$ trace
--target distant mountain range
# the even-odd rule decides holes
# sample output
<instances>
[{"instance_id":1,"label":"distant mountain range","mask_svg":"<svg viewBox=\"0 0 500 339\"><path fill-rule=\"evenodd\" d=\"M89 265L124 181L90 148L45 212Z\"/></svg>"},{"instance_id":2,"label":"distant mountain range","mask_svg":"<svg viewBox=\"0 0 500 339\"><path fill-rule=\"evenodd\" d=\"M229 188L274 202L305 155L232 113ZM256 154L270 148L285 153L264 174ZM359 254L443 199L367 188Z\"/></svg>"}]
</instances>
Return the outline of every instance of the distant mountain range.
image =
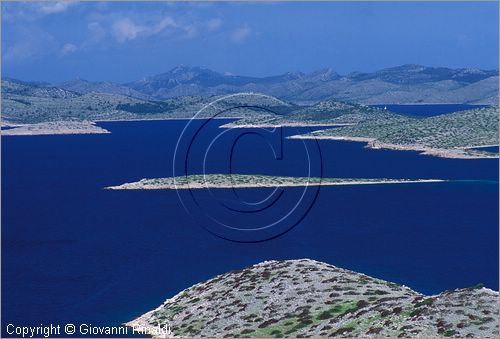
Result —
<instances>
[{"instance_id":1,"label":"distant mountain range","mask_svg":"<svg viewBox=\"0 0 500 339\"><path fill-rule=\"evenodd\" d=\"M167 72L124 84L109 82L93 82L81 79L77 79L58 84L35 83L36 87L54 87L80 94L95 93L117 94L144 100L162 100L182 96L209 96L243 92L260 92L292 102L301 104L305 103L309 104L325 100L335 99L366 104L450 103L487 104L498 104L498 70L484 70L469 68L453 69L441 67L429 67L418 65L405 65L368 73L354 72L343 76L330 69L324 69L310 73L290 72L281 75L265 77L254 77L222 74L205 68L198 67L178 66Z\"/></svg>"}]
</instances>

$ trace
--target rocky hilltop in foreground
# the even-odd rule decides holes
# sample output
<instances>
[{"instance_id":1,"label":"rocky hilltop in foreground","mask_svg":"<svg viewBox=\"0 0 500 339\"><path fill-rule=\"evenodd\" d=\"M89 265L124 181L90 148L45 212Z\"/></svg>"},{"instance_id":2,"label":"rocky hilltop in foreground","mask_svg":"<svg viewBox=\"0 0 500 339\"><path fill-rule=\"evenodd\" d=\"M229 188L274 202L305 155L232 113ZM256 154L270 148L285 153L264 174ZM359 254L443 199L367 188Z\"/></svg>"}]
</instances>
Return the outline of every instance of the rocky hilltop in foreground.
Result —
<instances>
[{"instance_id":1,"label":"rocky hilltop in foreground","mask_svg":"<svg viewBox=\"0 0 500 339\"><path fill-rule=\"evenodd\" d=\"M447 291L434 296L425 296L406 287L309 259L281 261L267 261L242 270L227 273L188 288L167 301L159 307L126 324L131 327L153 327L171 325L172 336L219 337L367 337L397 336L402 337L427 336L470 337L497 337L499 333L499 293L479 286Z\"/></svg>"}]
</instances>

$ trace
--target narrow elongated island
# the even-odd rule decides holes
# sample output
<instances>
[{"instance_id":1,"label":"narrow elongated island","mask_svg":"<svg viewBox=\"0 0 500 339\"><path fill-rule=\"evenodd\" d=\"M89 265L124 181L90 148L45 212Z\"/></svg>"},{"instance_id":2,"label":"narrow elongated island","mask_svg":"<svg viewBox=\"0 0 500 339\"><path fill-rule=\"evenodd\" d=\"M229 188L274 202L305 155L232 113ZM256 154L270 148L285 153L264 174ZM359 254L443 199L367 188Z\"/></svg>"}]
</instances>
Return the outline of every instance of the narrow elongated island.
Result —
<instances>
[{"instance_id":1,"label":"narrow elongated island","mask_svg":"<svg viewBox=\"0 0 500 339\"><path fill-rule=\"evenodd\" d=\"M155 309L125 324L130 327L143 332L158 326L170 326L172 332L168 336L185 337L398 337L497 337L499 333L498 304L499 292L479 286L446 291L434 296L426 296L407 287L309 259L302 260L268 261L237 271L227 273L193 286L179 293Z\"/></svg>"},{"instance_id":2,"label":"narrow elongated island","mask_svg":"<svg viewBox=\"0 0 500 339\"><path fill-rule=\"evenodd\" d=\"M142 179L136 182L126 183L120 185L107 187L104 189L117 190L133 189L146 190L177 189L230 188L252 188L310 186L354 185L385 184L435 183L447 181L440 179L419 179L355 178L335 178L301 177L273 176L253 174L251 175L235 174L201 174L199 175L193 175L164 178Z\"/></svg>"},{"instance_id":3,"label":"narrow elongated island","mask_svg":"<svg viewBox=\"0 0 500 339\"><path fill-rule=\"evenodd\" d=\"M102 127L96 126L95 122L89 121L52 121L48 122L44 122L31 124L4 124L0 133L4 136L15 136L50 135L60 135L83 134L109 134L110 132Z\"/></svg>"}]
</instances>

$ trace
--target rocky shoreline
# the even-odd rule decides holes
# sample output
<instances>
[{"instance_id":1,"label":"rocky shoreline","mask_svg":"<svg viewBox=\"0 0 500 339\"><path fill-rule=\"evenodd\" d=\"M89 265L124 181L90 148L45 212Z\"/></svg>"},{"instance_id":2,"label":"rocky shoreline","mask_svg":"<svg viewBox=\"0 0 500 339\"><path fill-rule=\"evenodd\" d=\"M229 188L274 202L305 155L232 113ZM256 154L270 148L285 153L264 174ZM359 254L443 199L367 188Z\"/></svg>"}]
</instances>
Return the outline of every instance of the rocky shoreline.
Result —
<instances>
[{"instance_id":1,"label":"rocky shoreline","mask_svg":"<svg viewBox=\"0 0 500 339\"><path fill-rule=\"evenodd\" d=\"M307 139L328 140L345 141L362 142L367 143L367 147L373 149L383 149L405 151L413 151L420 152L420 154L445 158L456 159L474 159L499 158L499 154L485 154L484 152L480 154L472 154L467 151L471 149L482 147L487 147L485 146L471 146L458 148L448 149L433 148L420 145L401 145L381 142L373 138L359 137L335 136L311 135L294 135L289 137L291 139Z\"/></svg>"},{"instance_id":2,"label":"rocky shoreline","mask_svg":"<svg viewBox=\"0 0 500 339\"><path fill-rule=\"evenodd\" d=\"M46 135L59 135L82 134L108 134L111 132L94 124L96 123L92 121L55 121L53 122L47 122L32 124L18 124L12 125L3 123L1 132L2 136L23 136ZM5 127L10 127L7 129L2 129Z\"/></svg>"},{"instance_id":3,"label":"rocky shoreline","mask_svg":"<svg viewBox=\"0 0 500 339\"><path fill-rule=\"evenodd\" d=\"M264 122L260 123L245 123L239 124L232 122L227 124L220 126L220 128L267 128L290 127L338 127L351 126L355 124L351 123L338 123L322 122L324 123L319 122L313 123L315 122L291 122L269 123Z\"/></svg>"},{"instance_id":4,"label":"rocky shoreline","mask_svg":"<svg viewBox=\"0 0 500 339\"><path fill-rule=\"evenodd\" d=\"M357 185L401 184L432 183L444 182L447 180L439 179L386 179L338 178L292 177L257 175L224 174L208 174L204 175L195 175L166 178L146 179L142 179L136 182L126 183L120 185L104 187L105 189L114 190L165 190L188 189L203 189L256 188L293 187L316 186Z\"/></svg>"},{"instance_id":5,"label":"rocky shoreline","mask_svg":"<svg viewBox=\"0 0 500 339\"><path fill-rule=\"evenodd\" d=\"M164 336L176 337L379 337L497 337L499 333L499 293L481 286L446 291L434 296L426 296L407 287L309 259L300 260L268 261L237 271L227 273L188 288L167 300L157 308L125 324L130 327L149 328L169 325L173 333Z\"/></svg>"}]
</instances>

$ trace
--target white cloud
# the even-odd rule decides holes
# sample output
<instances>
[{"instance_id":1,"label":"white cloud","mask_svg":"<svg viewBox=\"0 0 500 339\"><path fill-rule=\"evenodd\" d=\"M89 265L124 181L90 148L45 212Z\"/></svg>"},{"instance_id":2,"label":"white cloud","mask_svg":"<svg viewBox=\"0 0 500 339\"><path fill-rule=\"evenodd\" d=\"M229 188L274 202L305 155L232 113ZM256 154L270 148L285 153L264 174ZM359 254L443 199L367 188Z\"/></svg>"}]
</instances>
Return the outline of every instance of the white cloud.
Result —
<instances>
[{"instance_id":1,"label":"white cloud","mask_svg":"<svg viewBox=\"0 0 500 339\"><path fill-rule=\"evenodd\" d=\"M2 15L9 23L9 29L15 33L3 42L3 57L10 62L26 59L32 59L48 55L63 56L95 49L102 50L113 48L117 43L122 44L140 39L150 38L175 40L206 38L210 35L222 35L227 37L231 42L240 43L255 33L247 23L231 27L217 15L203 18L196 13L178 12L175 7L168 10L154 11L113 10L113 6L99 3L89 9L81 8L82 17L75 19L73 15L69 16L67 24L71 26L78 25L78 32L87 25L87 36L75 35L70 34L76 29L71 28L63 40L55 40L61 34L50 34L54 29L58 31L62 28L46 27L42 18L49 16L59 15L64 18L78 3L77 1L46 1L29 3L9 3L2 7Z\"/></svg>"},{"instance_id":2,"label":"white cloud","mask_svg":"<svg viewBox=\"0 0 500 339\"><path fill-rule=\"evenodd\" d=\"M39 12L43 14L49 14L60 13L66 11L69 7L70 5L74 4L74 2L68 1L59 1L55 2L51 1L47 1L47 2L41 5L39 9Z\"/></svg>"},{"instance_id":3,"label":"white cloud","mask_svg":"<svg viewBox=\"0 0 500 339\"><path fill-rule=\"evenodd\" d=\"M214 18L207 21L206 26L209 31L213 31L216 30L221 27L223 23L222 19L218 18Z\"/></svg>"},{"instance_id":4,"label":"white cloud","mask_svg":"<svg viewBox=\"0 0 500 339\"><path fill-rule=\"evenodd\" d=\"M153 35L158 34L170 28L177 28L179 27L175 21L170 17L165 17L158 22L154 24L148 25L139 25L133 22L131 19L125 18L120 19L114 22L112 29L113 35L118 42L122 43L129 40L133 40L141 36L144 37ZM187 32L187 28L184 28Z\"/></svg>"},{"instance_id":5,"label":"white cloud","mask_svg":"<svg viewBox=\"0 0 500 339\"><path fill-rule=\"evenodd\" d=\"M65 44L64 44L61 50L61 55L65 56L66 55L76 52L78 48L77 47L77 46L71 43L67 43Z\"/></svg>"},{"instance_id":6,"label":"white cloud","mask_svg":"<svg viewBox=\"0 0 500 339\"><path fill-rule=\"evenodd\" d=\"M3 57L4 61L11 62L21 61L25 59L28 59L36 54L36 50L32 47L30 43L24 42L19 42L15 44L6 48Z\"/></svg>"},{"instance_id":7,"label":"white cloud","mask_svg":"<svg viewBox=\"0 0 500 339\"><path fill-rule=\"evenodd\" d=\"M105 30L100 23L96 22L90 22L87 26L88 29L90 33L90 35L86 41L85 40L81 47L87 47L91 45L95 44L103 40L106 35L106 31Z\"/></svg>"},{"instance_id":8,"label":"white cloud","mask_svg":"<svg viewBox=\"0 0 500 339\"><path fill-rule=\"evenodd\" d=\"M2 52L3 54L3 61L11 63L15 63L31 59L35 59L54 52L57 48L54 37L48 33L35 26L30 25L28 26L24 26L18 29L17 36L22 37L10 43L4 41L5 45Z\"/></svg>"},{"instance_id":9,"label":"white cloud","mask_svg":"<svg viewBox=\"0 0 500 339\"><path fill-rule=\"evenodd\" d=\"M194 38L198 36L198 29L193 25L190 25L182 27L184 34L181 38L188 39Z\"/></svg>"},{"instance_id":10,"label":"white cloud","mask_svg":"<svg viewBox=\"0 0 500 339\"><path fill-rule=\"evenodd\" d=\"M149 29L152 34L156 34L161 32L167 28L176 28L177 26L176 22L170 17L165 17L165 18L161 20L158 24L154 25L151 29Z\"/></svg>"},{"instance_id":11,"label":"white cloud","mask_svg":"<svg viewBox=\"0 0 500 339\"><path fill-rule=\"evenodd\" d=\"M6 22L34 22L48 15L65 12L72 6L78 2L72 1L45 1L39 2L31 1L33 2L26 1L28 2L18 2L2 3L2 20Z\"/></svg>"},{"instance_id":12,"label":"white cloud","mask_svg":"<svg viewBox=\"0 0 500 339\"><path fill-rule=\"evenodd\" d=\"M232 41L236 43L241 43L247 39L250 35L252 31L250 27L246 24L236 29L232 32L230 36L231 40Z\"/></svg>"},{"instance_id":13,"label":"white cloud","mask_svg":"<svg viewBox=\"0 0 500 339\"><path fill-rule=\"evenodd\" d=\"M112 31L113 29L113 35L116 39L120 43L124 42L128 40L132 40L136 39L138 35L146 30L146 28L142 26L137 25L129 19L125 18L126 19L121 19L117 21L113 24Z\"/></svg>"}]
</instances>

